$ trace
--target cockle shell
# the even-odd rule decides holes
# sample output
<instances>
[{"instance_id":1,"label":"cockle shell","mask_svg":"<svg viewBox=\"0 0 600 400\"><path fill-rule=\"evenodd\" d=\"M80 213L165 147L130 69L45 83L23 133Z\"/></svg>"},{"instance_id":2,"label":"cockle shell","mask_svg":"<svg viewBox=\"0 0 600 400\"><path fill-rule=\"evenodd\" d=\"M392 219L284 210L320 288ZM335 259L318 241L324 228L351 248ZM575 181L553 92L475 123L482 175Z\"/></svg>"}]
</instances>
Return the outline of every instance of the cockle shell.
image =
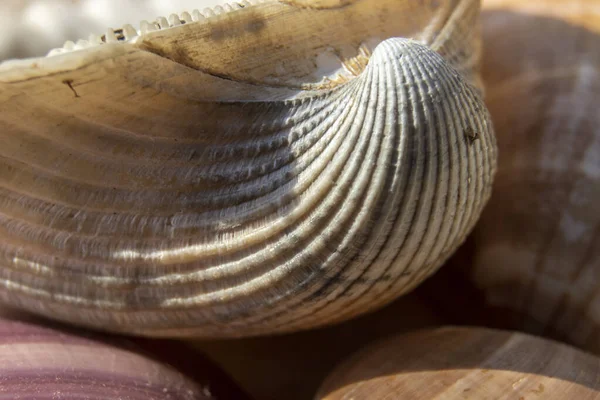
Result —
<instances>
[{"instance_id":1,"label":"cockle shell","mask_svg":"<svg viewBox=\"0 0 600 400\"><path fill-rule=\"evenodd\" d=\"M481 218L474 236L473 264L470 274L475 285L484 292L488 305L519 312L515 327L560 338L594 351L600 351L600 236L600 116L598 109L600 94L600 1L572 1L558 2L549 0L533 2L487 1L483 15L484 37L483 76L486 86L486 98L497 132L500 157L492 198Z\"/></svg>"},{"instance_id":2,"label":"cockle shell","mask_svg":"<svg viewBox=\"0 0 600 400\"><path fill-rule=\"evenodd\" d=\"M401 400L424 399L515 399L537 399L552 400L575 399L600 399L600 359L564 344L520 333L479 328L468 328L446 327L418 331L379 342L362 349L337 367L323 384L315 398L321 400L351 399L362 400L394 399Z\"/></svg>"},{"instance_id":3,"label":"cockle shell","mask_svg":"<svg viewBox=\"0 0 600 400\"><path fill-rule=\"evenodd\" d=\"M382 306L415 287L448 257L474 225L490 193L496 158L494 132L478 86L477 1L340 1L247 3L142 23L139 32L129 26L53 51L51 57L5 63L0 68L0 269L0 299L8 304L68 322L107 330L158 336L241 336L290 331L334 323Z\"/></svg>"},{"instance_id":4,"label":"cockle shell","mask_svg":"<svg viewBox=\"0 0 600 400\"><path fill-rule=\"evenodd\" d=\"M210 385L197 384L177 370L146 355L130 343L123 341L106 342L96 337L89 337L62 330L41 326L36 324L0 319L0 399L52 399L85 400L119 399L128 400L207 400L221 398L213 396Z\"/></svg>"}]
</instances>

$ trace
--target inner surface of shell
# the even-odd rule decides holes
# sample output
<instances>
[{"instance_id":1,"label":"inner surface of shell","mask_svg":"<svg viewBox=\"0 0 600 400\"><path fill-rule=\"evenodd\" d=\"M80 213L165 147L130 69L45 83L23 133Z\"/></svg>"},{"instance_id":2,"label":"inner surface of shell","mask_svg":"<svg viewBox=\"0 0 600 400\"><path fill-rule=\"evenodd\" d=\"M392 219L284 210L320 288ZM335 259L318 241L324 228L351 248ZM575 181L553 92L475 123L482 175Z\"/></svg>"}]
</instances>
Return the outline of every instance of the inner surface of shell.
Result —
<instances>
[{"instance_id":1,"label":"inner surface of shell","mask_svg":"<svg viewBox=\"0 0 600 400\"><path fill-rule=\"evenodd\" d=\"M376 308L409 291L438 268L470 231L489 195L497 155L492 126L477 87L478 42L476 33L477 1L354 1L336 2L269 1L201 13L194 12L120 31L54 52L46 58L13 61L0 65L0 278L0 300L54 318L106 330L161 336L242 336L297 330L337 322Z\"/></svg>"}]
</instances>

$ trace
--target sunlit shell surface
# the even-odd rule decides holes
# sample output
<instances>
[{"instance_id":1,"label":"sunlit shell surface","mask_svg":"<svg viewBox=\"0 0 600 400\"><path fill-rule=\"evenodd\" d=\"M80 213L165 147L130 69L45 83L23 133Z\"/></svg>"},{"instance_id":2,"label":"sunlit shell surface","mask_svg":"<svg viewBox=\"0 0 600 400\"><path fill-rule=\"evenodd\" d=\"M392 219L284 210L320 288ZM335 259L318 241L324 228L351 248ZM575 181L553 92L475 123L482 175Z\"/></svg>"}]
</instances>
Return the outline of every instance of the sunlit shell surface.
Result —
<instances>
[{"instance_id":1,"label":"sunlit shell surface","mask_svg":"<svg viewBox=\"0 0 600 400\"><path fill-rule=\"evenodd\" d=\"M521 315L518 327L564 339L590 350L600 351L600 202L600 114L598 110L600 95L600 1L540 2L488 1L483 14L484 38L483 76L486 86L486 102L492 115L497 133L500 158L492 199L484 212L475 234L474 266L471 275L477 287L483 290L490 305L515 311Z\"/></svg>"},{"instance_id":2,"label":"sunlit shell surface","mask_svg":"<svg viewBox=\"0 0 600 400\"><path fill-rule=\"evenodd\" d=\"M54 50L48 58L6 62L0 69L0 300L54 318L101 329L157 336L242 336L295 330L333 323L376 308L412 289L439 267L469 233L490 193L497 155L492 127L478 87L477 1L331 1L309 2L298 1L247 3L141 23L139 32L129 26Z\"/></svg>"},{"instance_id":3,"label":"sunlit shell surface","mask_svg":"<svg viewBox=\"0 0 600 400\"><path fill-rule=\"evenodd\" d=\"M434 329L421 330L391 338L366 347L355 354L337 367L325 381L315 399L323 400L360 399L378 400L389 399L405 400L420 399L540 399L551 400L576 399L600 399L600 359L569 346L545 339L515 332L465 327L446 327Z\"/></svg>"}]
</instances>

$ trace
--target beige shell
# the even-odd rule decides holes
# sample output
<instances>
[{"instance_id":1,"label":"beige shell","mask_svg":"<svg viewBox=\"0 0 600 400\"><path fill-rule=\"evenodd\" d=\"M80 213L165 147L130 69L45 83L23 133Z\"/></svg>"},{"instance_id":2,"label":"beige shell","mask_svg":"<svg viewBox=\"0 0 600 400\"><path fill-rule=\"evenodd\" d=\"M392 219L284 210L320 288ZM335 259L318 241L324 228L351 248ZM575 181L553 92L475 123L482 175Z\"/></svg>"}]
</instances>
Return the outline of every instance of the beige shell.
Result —
<instances>
[{"instance_id":1,"label":"beige shell","mask_svg":"<svg viewBox=\"0 0 600 400\"><path fill-rule=\"evenodd\" d=\"M559 2L547 0L534 2L486 1L483 15L484 39L483 75L486 86L486 100L497 131L500 159L492 197L474 234L475 251L471 276L476 286L484 292L489 305L518 312L521 316L516 327L566 340L594 351L600 351L600 219L600 54L600 1L571 1Z\"/></svg>"},{"instance_id":2,"label":"beige shell","mask_svg":"<svg viewBox=\"0 0 600 400\"><path fill-rule=\"evenodd\" d=\"M156 336L243 336L299 330L341 321L376 308L411 290L441 265L473 227L490 193L497 152L490 120L478 90L477 1L380 1L322 1L317 8L296 1L249 3L142 23L139 32L129 26L53 51L49 58L10 62L0 66L0 270L0 300L14 306L76 324L108 330Z\"/></svg>"},{"instance_id":3,"label":"beige shell","mask_svg":"<svg viewBox=\"0 0 600 400\"><path fill-rule=\"evenodd\" d=\"M447 327L419 331L391 338L364 348L338 366L324 382L314 399L321 400L376 400L391 399L402 400L425 399L455 400L472 399L514 400L531 399L557 400L574 399L600 399L600 359L596 357L560 343L520 333L479 328L457 327Z\"/></svg>"}]
</instances>

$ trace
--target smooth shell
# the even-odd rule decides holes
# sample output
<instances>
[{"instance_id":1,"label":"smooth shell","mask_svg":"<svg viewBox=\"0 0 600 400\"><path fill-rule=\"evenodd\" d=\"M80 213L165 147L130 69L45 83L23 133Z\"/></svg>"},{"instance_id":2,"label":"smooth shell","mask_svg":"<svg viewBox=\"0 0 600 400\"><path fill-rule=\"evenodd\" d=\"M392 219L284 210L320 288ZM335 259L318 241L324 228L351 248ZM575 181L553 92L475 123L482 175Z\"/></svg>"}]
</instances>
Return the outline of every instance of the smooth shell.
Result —
<instances>
[{"instance_id":1,"label":"smooth shell","mask_svg":"<svg viewBox=\"0 0 600 400\"><path fill-rule=\"evenodd\" d=\"M146 355L124 340L110 342L106 342L96 337L90 337L58 329L46 327L40 325L2 319L0 323L0 399L37 399L99 400L106 399L139 400L203 400L218 399L211 394L212 386L196 384L177 370Z\"/></svg>"},{"instance_id":2,"label":"smooth shell","mask_svg":"<svg viewBox=\"0 0 600 400\"><path fill-rule=\"evenodd\" d=\"M467 399L536 399L553 400L574 399L583 400L600 399L600 359L559 343L519 333L478 328L464 328L449 327L414 332L376 343L361 350L336 368L323 384L315 398L319 400L353 399L362 400L395 399L399 400L428 399L460 400Z\"/></svg>"},{"instance_id":3,"label":"smooth shell","mask_svg":"<svg viewBox=\"0 0 600 400\"><path fill-rule=\"evenodd\" d=\"M477 87L477 1L425 2L354 1L344 6L312 8L269 1L127 39L127 33L108 32L104 44L81 44L82 51L62 50L48 58L12 62L0 66L0 234L0 300L14 306L76 324L108 330L158 336L243 336L299 330L341 321L376 308L411 290L440 266L470 231L489 197L497 152L491 123ZM386 39L393 33L405 33L421 40L395 38ZM412 10L405 19L390 12ZM366 42L378 44L372 53Z\"/></svg>"},{"instance_id":4,"label":"smooth shell","mask_svg":"<svg viewBox=\"0 0 600 400\"><path fill-rule=\"evenodd\" d=\"M600 191L600 41L600 1L533 2L487 1L483 15L484 39L483 75L486 86L486 99L497 133L500 158L492 196L474 234L473 264L469 273L476 287L484 292L487 304L518 314L514 327L559 338L596 352L600 351Z\"/></svg>"}]
</instances>

